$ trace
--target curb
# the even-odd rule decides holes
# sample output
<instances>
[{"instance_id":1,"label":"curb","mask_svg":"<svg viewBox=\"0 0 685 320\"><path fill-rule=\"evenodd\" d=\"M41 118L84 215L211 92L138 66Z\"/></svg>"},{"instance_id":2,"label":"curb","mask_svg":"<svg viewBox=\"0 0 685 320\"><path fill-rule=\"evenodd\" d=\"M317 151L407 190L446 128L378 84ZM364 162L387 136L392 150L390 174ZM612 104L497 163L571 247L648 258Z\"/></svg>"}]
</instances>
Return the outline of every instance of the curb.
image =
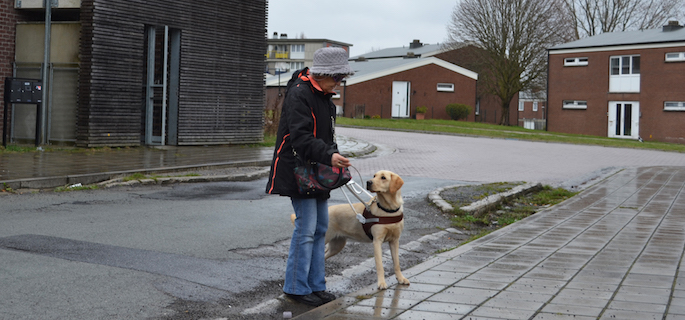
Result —
<instances>
[{"instance_id":1,"label":"curb","mask_svg":"<svg viewBox=\"0 0 685 320\"><path fill-rule=\"evenodd\" d=\"M257 171L249 174L224 175L218 176L177 177L150 179L144 179L126 182L122 182L123 177L139 173L148 175L206 169L214 169L244 167L270 167L272 159L266 160L254 160L210 163L161 168L146 168L118 171L92 173L15 179L0 181L0 186L6 186L15 190L24 189L49 189L66 186L79 185L91 185L96 184L105 188L117 185L147 185L158 184L226 181L245 181L257 179L268 176L268 172ZM362 140L340 136L341 144L347 147L340 150L342 156L355 158L369 155L376 151L377 147Z\"/></svg>"},{"instance_id":2,"label":"curb","mask_svg":"<svg viewBox=\"0 0 685 320\"><path fill-rule=\"evenodd\" d=\"M259 170L247 173L223 175L209 176L174 177L166 177L151 179L144 179L127 181L123 181L123 178L117 178L97 183L98 186L105 188L109 188L119 186L155 185L164 185L178 183L194 183L215 182L238 181L249 181L268 176L270 169L266 167L266 169Z\"/></svg>"},{"instance_id":3,"label":"curb","mask_svg":"<svg viewBox=\"0 0 685 320\"><path fill-rule=\"evenodd\" d=\"M542 185L539 183L528 183L523 185L517 186L505 192L489 196L487 198L474 202L469 205L461 207L458 209L474 214L478 214L494 208L506 200L510 199L521 194L525 194L542 189ZM464 185L454 185L456 186L451 186L439 188L432 191L428 194L428 199L440 209L444 213L449 213L453 211L454 207L441 198L440 194L443 190L462 186Z\"/></svg>"},{"instance_id":4,"label":"curb","mask_svg":"<svg viewBox=\"0 0 685 320\"><path fill-rule=\"evenodd\" d=\"M34 178L0 181L1 184L5 184L12 189L47 189L78 184L86 185L95 184L101 185L107 182L115 182L123 177L137 173L148 174L155 174L179 172L193 170L244 167L254 166L255 167L261 167L270 166L272 160L264 161L250 161L236 162L214 163L161 168L139 169L98 173L73 175L46 177ZM247 181L242 179L247 179L243 175L251 178L246 180L261 178L252 176L256 174L261 174L261 170L253 173L233 175L215 176L181 177L159 178L155 180L177 179L177 182L199 182L220 181ZM153 181L153 179L143 179ZM180 181L186 179L189 181ZM207 179L203 181L200 179Z\"/></svg>"}]
</instances>

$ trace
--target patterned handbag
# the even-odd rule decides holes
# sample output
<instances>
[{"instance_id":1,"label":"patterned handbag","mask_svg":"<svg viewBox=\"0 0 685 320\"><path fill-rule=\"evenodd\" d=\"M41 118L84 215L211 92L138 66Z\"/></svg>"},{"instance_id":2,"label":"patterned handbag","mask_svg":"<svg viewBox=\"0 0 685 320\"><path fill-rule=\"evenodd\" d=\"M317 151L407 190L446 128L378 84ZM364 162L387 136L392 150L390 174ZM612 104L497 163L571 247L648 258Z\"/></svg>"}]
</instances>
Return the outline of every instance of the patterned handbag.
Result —
<instances>
[{"instance_id":1,"label":"patterned handbag","mask_svg":"<svg viewBox=\"0 0 685 320\"><path fill-rule=\"evenodd\" d=\"M324 164L313 162L309 162L294 168L294 173L299 189L300 194L313 195L323 194L342 186L351 180L351 174L348 168L342 168L332 167Z\"/></svg>"}]
</instances>

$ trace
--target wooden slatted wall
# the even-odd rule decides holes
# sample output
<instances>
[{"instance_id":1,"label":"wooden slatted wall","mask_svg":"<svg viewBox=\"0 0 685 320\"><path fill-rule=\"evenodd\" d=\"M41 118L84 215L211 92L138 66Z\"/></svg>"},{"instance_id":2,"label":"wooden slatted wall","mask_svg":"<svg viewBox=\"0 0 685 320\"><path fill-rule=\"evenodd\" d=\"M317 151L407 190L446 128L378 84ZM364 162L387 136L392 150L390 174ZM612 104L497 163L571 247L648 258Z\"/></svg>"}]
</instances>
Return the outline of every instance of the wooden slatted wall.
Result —
<instances>
[{"instance_id":1,"label":"wooden slatted wall","mask_svg":"<svg viewBox=\"0 0 685 320\"><path fill-rule=\"evenodd\" d=\"M178 145L229 144L259 143L263 137L262 129L264 100L263 75L266 46L266 0L235 1L231 0L82 0L81 17L82 23L80 103L77 133L77 144L85 146L127 146L140 145L144 130L141 126L144 119L145 47L145 25L165 26L181 30L181 49L178 134Z\"/></svg>"}]
</instances>

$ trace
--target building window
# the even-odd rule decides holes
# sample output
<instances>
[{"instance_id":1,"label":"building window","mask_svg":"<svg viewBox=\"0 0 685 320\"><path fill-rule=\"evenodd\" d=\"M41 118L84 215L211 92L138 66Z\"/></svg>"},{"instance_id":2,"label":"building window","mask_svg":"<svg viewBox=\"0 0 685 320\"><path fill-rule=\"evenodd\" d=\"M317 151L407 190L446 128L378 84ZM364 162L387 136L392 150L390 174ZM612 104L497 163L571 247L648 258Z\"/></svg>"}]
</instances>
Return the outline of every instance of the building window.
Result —
<instances>
[{"instance_id":1,"label":"building window","mask_svg":"<svg viewBox=\"0 0 685 320\"><path fill-rule=\"evenodd\" d=\"M587 109L587 101L573 100L564 100L563 103L563 109Z\"/></svg>"},{"instance_id":2,"label":"building window","mask_svg":"<svg viewBox=\"0 0 685 320\"><path fill-rule=\"evenodd\" d=\"M522 101L519 101L518 106L518 111L524 111L524 103L526 102Z\"/></svg>"},{"instance_id":3,"label":"building window","mask_svg":"<svg viewBox=\"0 0 685 320\"><path fill-rule=\"evenodd\" d=\"M454 84L450 83L438 83L437 86L437 91L442 92L454 92Z\"/></svg>"},{"instance_id":4,"label":"building window","mask_svg":"<svg viewBox=\"0 0 685 320\"><path fill-rule=\"evenodd\" d=\"M664 111L685 111L685 102L682 101L678 102L670 101L668 101L664 103Z\"/></svg>"},{"instance_id":5,"label":"building window","mask_svg":"<svg viewBox=\"0 0 685 320\"><path fill-rule=\"evenodd\" d=\"M294 44L290 45L290 59L300 60L304 60L305 58L305 45L303 44Z\"/></svg>"},{"instance_id":6,"label":"building window","mask_svg":"<svg viewBox=\"0 0 685 320\"><path fill-rule=\"evenodd\" d=\"M538 110L538 103L539 102L535 101L533 102L532 111L537 112Z\"/></svg>"},{"instance_id":7,"label":"building window","mask_svg":"<svg viewBox=\"0 0 685 320\"><path fill-rule=\"evenodd\" d=\"M586 57L578 57L574 58L568 58L564 59L564 66L587 66L588 64L588 58Z\"/></svg>"},{"instance_id":8,"label":"building window","mask_svg":"<svg viewBox=\"0 0 685 320\"><path fill-rule=\"evenodd\" d=\"M674 62L685 61L685 52L675 52L671 53L666 53L665 57L665 61L670 62Z\"/></svg>"},{"instance_id":9,"label":"building window","mask_svg":"<svg viewBox=\"0 0 685 320\"><path fill-rule=\"evenodd\" d=\"M614 56L610 58L610 92L640 92L640 55L634 55L632 56Z\"/></svg>"},{"instance_id":10,"label":"building window","mask_svg":"<svg viewBox=\"0 0 685 320\"><path fill-rule=\"evenodd\" d=\"M304 68L304 62L291 62L290 65L290 70L299 70Z\"/></svg>"},{"instance_id":11,"label":"building window","mask_svg":"<svg viewBox=\"0 0 685 320\"><path fill-rule=\"evenodd\" d=\"M304 52L304 44L294 44L292 45L291 46L291 52Z\"/></svg>"}]
</instances>

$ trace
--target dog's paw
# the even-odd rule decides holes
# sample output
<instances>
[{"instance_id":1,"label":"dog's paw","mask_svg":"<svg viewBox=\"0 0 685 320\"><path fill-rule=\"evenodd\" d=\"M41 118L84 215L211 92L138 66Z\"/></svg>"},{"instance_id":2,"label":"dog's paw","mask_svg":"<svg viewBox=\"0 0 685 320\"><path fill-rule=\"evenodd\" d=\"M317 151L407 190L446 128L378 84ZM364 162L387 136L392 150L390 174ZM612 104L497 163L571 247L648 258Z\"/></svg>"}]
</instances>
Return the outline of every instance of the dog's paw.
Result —
<instances>
[{"instance_id":1,"label":"dog's paw","mask_svg":"<svg viewBox=\"0 0 685 320\"><path fill-rule=\"evenodd\" d=\"M397 279L399 284L408 285L410 285L410 281L406 278L402 276L403 277L398 277Z\"/></svg>"},{"instance_id":2,"label":"dog's paw","mask_svg":"<svg viewBox=\"0 0 685 320\"><path fill-rule=\"evenodd\" d=\"M379 281L378 284L378 289L383 290L387 289L388 287L388 286L385 281Z\"/></svg>"}]
</instances>

